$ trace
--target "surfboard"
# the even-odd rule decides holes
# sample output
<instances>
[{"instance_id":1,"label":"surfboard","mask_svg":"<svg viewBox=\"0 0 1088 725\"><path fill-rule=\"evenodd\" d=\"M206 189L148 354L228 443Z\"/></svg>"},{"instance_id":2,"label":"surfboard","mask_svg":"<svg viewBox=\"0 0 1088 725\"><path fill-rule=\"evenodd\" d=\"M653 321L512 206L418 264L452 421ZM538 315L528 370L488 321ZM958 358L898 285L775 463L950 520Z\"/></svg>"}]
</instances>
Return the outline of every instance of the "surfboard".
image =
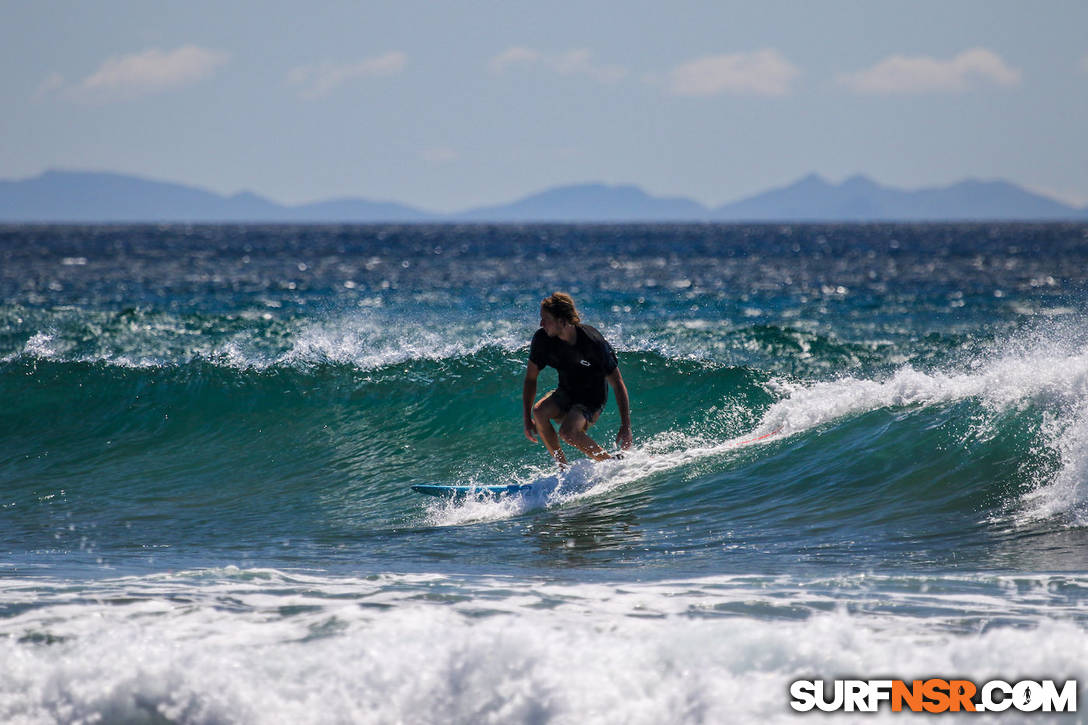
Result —
<instances>
[{"instance_id":1,"label":"surfboard","mask_svg":"<svg viewBox=\"0 0 1088 725\"><path fill-rule=\"evenodd\" d=\"M481 497L524 494L533 490L533 484L481 485L416 484L411 486L412 491L425 495L443 498Z\"/></svg>"},{"instance_id":2,"label":"surfboard","mask_svg":"<svg viewBox=\"0 0 1088 725\"><path fill-rule=\"evenodd\" d=\"M410 486L413 491L428 496L451 499L474 498L484 500L516 496L540 498L547 497L561 487L563 492L577 493L591 488L600 477L594 473L622 459L623 455L617 455L613 461L595 462L588 459L577 460L566 470L539 478L529 483L515 484L418 484ZM742 446L764 440L780 433L782 429L778 428L770 432L744 440L735 441L729 446Z\"/></svg>"},{"instance_id":3,"label":"surfboard","mask_svg":"<svg viewBox=\"0 0 1088 725\"><path fill-rule=\"evenodd\" d=\"M411 486L411 490L424 495L443 498L461 499L465 498L488 499L517 496L541 498L546 497L562 486L563 491L576 491L585 489L592 485L594 466L593 462L588 460L578 460L566 471L549 474L528 483L483 485L479 484L416 484Z\"/></svg>"}]
</instances>

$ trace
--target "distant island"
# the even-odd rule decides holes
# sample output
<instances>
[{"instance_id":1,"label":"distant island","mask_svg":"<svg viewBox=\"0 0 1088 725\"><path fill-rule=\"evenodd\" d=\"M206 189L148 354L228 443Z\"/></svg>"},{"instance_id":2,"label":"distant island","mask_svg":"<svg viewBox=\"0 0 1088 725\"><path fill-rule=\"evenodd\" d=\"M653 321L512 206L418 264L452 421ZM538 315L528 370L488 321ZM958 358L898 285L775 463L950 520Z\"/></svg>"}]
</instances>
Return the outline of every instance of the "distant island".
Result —
<instances>
[{"instance_id":1,"label":"distant island","mask_svg":"<svg viewBox=\"0 0 1088 725\"><path fill-rule=\"evenodd\" d=\"M910 190L886 187L860 175L835 185L814 173L786 186L713 208L683 197L655 197L632 185L583 184L558 187L503 204L443 215L395 202L343 198L289 207L249 192L226 196L190 186L113 173L51 170L28 180L0 180L0 223L81 223L198 222L274 223L609 222L733 222L1000 221L1088 221L1088 207L1078 208L1029 191L1008 182L967 180L949 186Z\"/></svg>"}]
</instances>

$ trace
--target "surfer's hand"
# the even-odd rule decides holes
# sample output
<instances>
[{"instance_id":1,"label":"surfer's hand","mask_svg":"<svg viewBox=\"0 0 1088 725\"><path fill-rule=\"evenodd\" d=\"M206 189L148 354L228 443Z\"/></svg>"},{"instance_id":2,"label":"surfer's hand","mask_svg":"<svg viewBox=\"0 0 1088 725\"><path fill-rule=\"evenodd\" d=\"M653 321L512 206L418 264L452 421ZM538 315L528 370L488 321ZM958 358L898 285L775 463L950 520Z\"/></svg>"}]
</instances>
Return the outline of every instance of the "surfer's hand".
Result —
<instances>
[{"instance_id":1,"label":"surfer's hand","mask_svg":"<svg viewBox=\"0 0 1088 725\"><path fill-rule=\"evenodd\" d=\"M526 420L524 423L524 433L527 439L534 443L537 443L537 433L535 425L532 420Z\"/></svg>"},{"instance_id":2,"label":"surfer's hand","mask_svg":"<svg viewBox=\"0 0 1088 725\"><path fill-rule=\"evenodd\" d=\"M617 445L626 450L632 447L633 443L633 436L630 426L621 426L617 434L616 439Z\"/></svg>"}]
</instances>

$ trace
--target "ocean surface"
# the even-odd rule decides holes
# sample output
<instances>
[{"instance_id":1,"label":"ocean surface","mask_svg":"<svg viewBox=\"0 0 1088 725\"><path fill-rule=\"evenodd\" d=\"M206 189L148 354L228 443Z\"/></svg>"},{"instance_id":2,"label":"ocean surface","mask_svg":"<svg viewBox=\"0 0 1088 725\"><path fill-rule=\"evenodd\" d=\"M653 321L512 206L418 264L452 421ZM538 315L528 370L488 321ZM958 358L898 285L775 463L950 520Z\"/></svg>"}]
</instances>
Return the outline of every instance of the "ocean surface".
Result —
<instances>
[{"instance_id":1,"label":"ocean surface","mask_svg":"<svg viewBox=\"0 0 1088 725\"><path fill-rule=\"evenodd\" d=\"M788 683L799 678L1077 679L1088 686L1088 225L961 224L957 225L285 226L0 227L0 719L8 723L701 723L793 721ZM547 496L445 501L414 494L413 483L524 483L554 472L545 451L521 434L521 384L541 299L557 289L572 293L588 321L614 343L631 398L635 449L622 461L577 466L581 483ZM619 420L612 396L592 435L612 449ZM877 715L838 715L845 721L915 720L886 709ZM541 374L541 394L556 383L550 368Z\"/></svg>"}]
</instances>

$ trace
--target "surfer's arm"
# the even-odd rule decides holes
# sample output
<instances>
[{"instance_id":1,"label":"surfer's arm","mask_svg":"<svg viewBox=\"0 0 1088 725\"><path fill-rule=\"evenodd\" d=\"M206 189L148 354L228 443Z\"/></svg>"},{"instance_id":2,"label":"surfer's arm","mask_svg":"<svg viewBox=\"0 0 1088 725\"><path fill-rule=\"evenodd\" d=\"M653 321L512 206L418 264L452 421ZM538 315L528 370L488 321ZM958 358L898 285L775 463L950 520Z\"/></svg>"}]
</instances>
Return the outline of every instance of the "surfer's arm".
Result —
<instances>
[{"instance_id":1,"label":"surfer's arm","mask_svg":"<svg viewBox=\"0 0 1088 725\"><path fill-rule=\"evenodd\" d=\"M523 427L525 436L532 442L537 442L536 431L536 427L532 417L532 408L535 397L537 385L537 380L540 369L536 364L531 361L528 364L523 384Z\"/></svg>"},{"instance_id":2,"label":"surfer's arm","mask_svg":"<svg viewBox=\"0 0 1088 725\"><path fill-rule=\"evenodd\" d=\"M621 419L621 425L616 437L617 443L624 449L630 448L633 442L630 417L630 408L628 392L618 367L605 377L614 391L614 392Z\"/></svg>"}]
</instances>

